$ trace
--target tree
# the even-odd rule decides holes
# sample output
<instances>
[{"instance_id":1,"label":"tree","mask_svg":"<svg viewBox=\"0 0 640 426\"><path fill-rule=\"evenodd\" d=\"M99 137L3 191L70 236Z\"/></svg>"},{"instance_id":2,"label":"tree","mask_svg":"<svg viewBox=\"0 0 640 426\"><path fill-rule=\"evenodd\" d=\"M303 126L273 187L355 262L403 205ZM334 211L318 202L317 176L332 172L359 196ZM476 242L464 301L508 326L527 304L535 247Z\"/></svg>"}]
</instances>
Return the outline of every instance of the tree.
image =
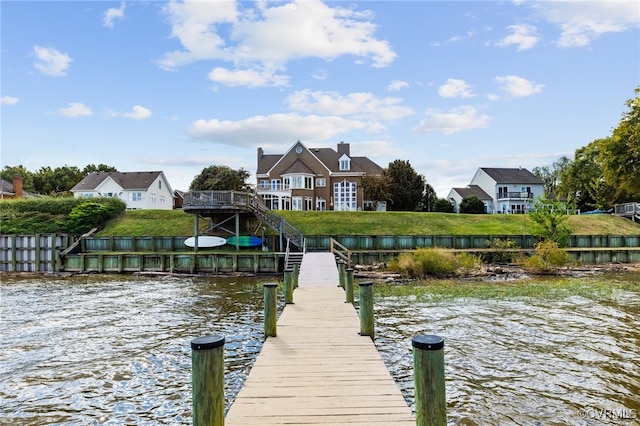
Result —
<instances>
[{"instance_id":1,"label":"tree","mask_svg":"<svg viewBox=\"0 0 640 426\"><path fill-rule=\"evenodd\" d=\"M54 169L48 166L42 167L33 174L34 187L36 191L41 194L46 194L53 195L70 191L71 188L81 181L84 175L78 167L65 165Z\"/></svg>"},{"instance_id":2,"label":"tree","mask_svg":"<svg viewBox=\"0 0 640 426\"><path fill-rule=\"evenodd\" d=\"M475 196L471 196L463 198L460 204L460 213L483 214L485 213L485 207L484 202Z\"/></svg>"},{"instance_id":3,"label":"tree","mask_svg":"<svg viewBox=\"0 0 640 426\"><path fill-rule=\"evenodd\" d=\"M454 211L454 206L452 202L448 200L438 198L434 204L434 207L433 212L453 213Z\"/></svg>"},{"instance_id":4,"label":"tree","mask_svg":"<svg viewBox=\"0 0 640 426\"><path fill-rule=\"evenodd\" d=\"M390 200L391 204L389 210L400 211L415 211L420 203L425 185L425 178L414 170L409 161L395 160L389 164L384 171L384 175L389 183Z\"/></svg>"},{"instance_id":5,"label":"tree","mask_svg":"<svg viewBox=\"0 0 640 426\"><path fill-rule=\"evenodd\" d=\"M551 166L535 167L532 169L532 173L543 180L544 184L544 193L545 197L550 198L557 193L557 190L561 180L561 175L567 168L570 165L571 161L568 157L562 156L555 162Z\"/></svg>"},{"instance_id":6,"label":"tree","mask_svg":"<svg viewBox=\"0 0 640 426\"><path fill-rule=\"evenodd\" d=\"M242 168L236 171L227 166L221 166L215 165L204 168L202 172L194 178L189 187L189 191L210 190L224 190L251 191L251 185L246 181L251 174Z\"/></svg>"},{"instance_id":7,"label":"tree","mask_svg":"<svg viewBox=\"0 0 640 426\"><path fill-rule=\"evenodd\" d=\"M91 173L106 172L118 172L117 168L103 164L102 163L98 165L90 164L84 167L83 171L82 169L83 176L86 176Z\"/></svg>"},{"instance_id":8,"label":"tree","mask_svg":"<svg viewBox=\"0 0 640 426\"><path fill-rule=\"evenodd\" d=\"M385 201L389 201L390 199L389 186L387 181L384 177L372 176L363 176L361 183L364 199L372 202L372 211L377 211L379 203Z\"/></svg>"},{"instance_id":9,"label":"tree","mask_svg":"<svg viewBox=\"0 0 640 426\"><path fill-rule=\"evenodd\" d=\"M434 207L437 200L437 195L434 189L430 184L426 183L425 186L421 202L420 203L420 207L422 211L429 212L434 211Z\"/></svg>"},{"instance_id":10,"label":"tree","mask_svg":"<svg viewBox=\"0 0 640 426\"><path fill-rule=\"evenodd\" d=\"M603 176L609 187L614 190L611 202L617 203L640 200L640 87L635 89L636 98L627 100L626 104L630 111L623 113L622 120L614 131L611 137L604 140L600 146L599 159L602 165Z\"/></svg>"},{"instance_id":11,"label":"tree","mask_svg":"<svg viewBox=\"0 0 640 426\"><path fill-rule=\"evenodd\" d=\"M3 170L0 173L0 178L4 179L9 182L12 182L14 176L21 176L23 179L23 189L28 192L36 192L33 183L33 172L28 171L24 166L21 165L17 166L5 166Z\"/></svg>"},{"instance_id":12,"label":"tree","mask_svg":"<svg viewBox=\"0 0 640 426\"><path fill-rule=\"evenodd\" d=\"M563 247L567 245L569 237L572 233L571 227L565 223L568 218L566 208L561 202L553 201L543 197L536 200L533 211L527 215L533 223L531 230L532 235L540 238L544 241L552 241Z\"/></svg>"},{"instance_id":13,"label":"tree","mask_svg":"<svg viewBox=\"0 0 640 426\"><path fill-rule=\"evenodd\" d=\"M600 152L605 139L598 139L586 146L578 149L575 153L574 160L561 172L561 182L558 188L558 193L565 196L569 202L574 203L577 208L583 211L595 208L606 209L614 201L611 196L614 192L604 180Z\"/></svg>"}]
</instances>

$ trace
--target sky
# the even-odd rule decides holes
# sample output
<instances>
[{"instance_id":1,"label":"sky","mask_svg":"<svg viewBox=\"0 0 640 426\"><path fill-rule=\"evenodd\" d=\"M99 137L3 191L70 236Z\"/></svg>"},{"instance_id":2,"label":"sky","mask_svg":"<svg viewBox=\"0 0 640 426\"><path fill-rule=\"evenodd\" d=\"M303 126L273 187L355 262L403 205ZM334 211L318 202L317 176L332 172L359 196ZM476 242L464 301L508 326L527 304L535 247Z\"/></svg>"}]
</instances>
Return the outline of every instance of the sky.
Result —
<instances>
[{"instance_id":1,"label":"sky","mask_svg":"<svg viewBox=\"0 0 640 426\"><path fill-rule=\"evenodd\" d=\"M612 134L640 82L640 4L636 1L323 1L318 0L270 1L4 1L0 2L1 30L1 167L22 165L33 173L42 167L109 165L121 171L163 171L173 189L187 190L192 180L207 166L223 165L256 173L258 146L267 154L284 154L298 139L308 148L333 147L342 140L350 145L352 156L367 156L384 168L395 159L407 161L444 199L452 187L466 187L479 167L549 167L562 156L573 158L576 149Z\"/></svg>"}]
</instances>

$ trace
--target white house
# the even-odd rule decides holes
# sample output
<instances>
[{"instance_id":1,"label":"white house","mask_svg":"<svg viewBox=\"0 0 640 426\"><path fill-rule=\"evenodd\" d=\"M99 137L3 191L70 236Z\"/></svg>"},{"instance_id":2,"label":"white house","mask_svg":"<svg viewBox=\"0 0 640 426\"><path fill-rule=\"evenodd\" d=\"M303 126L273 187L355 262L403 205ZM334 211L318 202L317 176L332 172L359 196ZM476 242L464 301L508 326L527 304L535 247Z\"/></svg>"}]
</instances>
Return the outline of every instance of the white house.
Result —
<instances>
[{"instance_id":1,"label":"white house","mask_svg":"<svg viewBox=\"0 0 640 426\"><path fill-rule=\"evenodd\" d=\"M469 185L465 188L452 188L446 199L453 202L455 211L459 212L459 206L463 198L470 196L476 196L484 202L487 213L511 214L520 214L531 210L535 199L544 196L544 182L525 168L491 168L481 167L476 172Z\"/></svg>"},{"instance_id":2,"label":"white house","mask_svg":"<svg viewBox=\"0 0 640 426\"><path fill-rule=\"evenodd\" d=\"M125 202L128 210L147 209L164 209L169 210L173 209L173 202L174 192L162 171L153 171L149 172L102 172L90 173L71 189L75 197L114 197L119 198Z\"/></svg>"}]
</instances>

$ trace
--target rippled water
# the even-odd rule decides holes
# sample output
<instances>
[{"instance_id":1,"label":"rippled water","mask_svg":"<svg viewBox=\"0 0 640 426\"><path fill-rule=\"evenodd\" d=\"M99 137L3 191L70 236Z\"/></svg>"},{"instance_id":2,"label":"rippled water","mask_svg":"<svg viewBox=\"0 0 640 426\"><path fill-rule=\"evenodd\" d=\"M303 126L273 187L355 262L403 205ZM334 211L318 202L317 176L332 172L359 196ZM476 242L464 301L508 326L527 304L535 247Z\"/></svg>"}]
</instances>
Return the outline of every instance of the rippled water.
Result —
<instances>
[{"instance_id":1,"label":"rippled water","mask_svg":"<svg viewBox=\"0 0 640 426\"><path fill-rule=\"evenodd\" d=\"M226 394L230 400L240 388L248 369L262 346L263 318L262 304L263 290L254 279L161 278L90 276L59 280L3 281L1 302L2 328L0 335L0 424L40 425L45 424L191 424L191 339L208 334L225 334Z\"/></svg>"},{"instance_id":2,"label":"rippled water","mask_svg":"<svg viewBox=\"0 0 640 426\"><path fill-rule=\"evenodd\" d=\"M413 403L414 397L411 337L422 334L436 334L445 338L445 374L449 424L472 425L595 425L607 424L640 425L640 288L638 292L620 292L614 301L574 297L550 302L530 300L518 301L456 300L445 303L407 303L406 299L386 299L376 303L375 313L376 319L377 346L409 403Z\"/></svg>"},{"instance_id":3,"label":"rippled water","mask_svg":"<svg viewBox=\"0 0 640 426\"><path fill-rule=\"evenodd\" d=\"M67 279L2 280L0 304L2 323L0 331L0 424L40 425L45 424L191 424L191 339L208 334L226 335L225 356L227 407L234 398L262 344L263 319L262 304L263 289L256 279L244 279L120 276L84 276ZM417 302L409 297L376 300L376 344L410 404L413 400L411 337L420 334L437 334L444 337L449 425L562 425L639 424L640 398L640 291L617 293L614 299L595 300L576 296L554 301L526 300L458 300L434 303ZM606 419L606 412L597 410L628 410L614 412L636 418Z\"/></svg>"}]
</instances>

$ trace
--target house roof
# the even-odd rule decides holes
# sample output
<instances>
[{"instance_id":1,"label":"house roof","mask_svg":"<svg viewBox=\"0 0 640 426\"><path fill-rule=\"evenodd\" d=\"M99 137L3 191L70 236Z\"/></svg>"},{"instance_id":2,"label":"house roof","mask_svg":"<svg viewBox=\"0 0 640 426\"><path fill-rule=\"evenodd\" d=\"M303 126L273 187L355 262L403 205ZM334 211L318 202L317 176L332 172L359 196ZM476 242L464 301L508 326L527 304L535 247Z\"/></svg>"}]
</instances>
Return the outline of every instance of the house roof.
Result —
<instances>
[{"instance_id":1,"label":"house roof","mask_svg":"<svg viewBox=\"0 0 640 426\"><path fill-rule=\"evenodd\" d=\"M542 179L536 176L528 170L523 168L491 168L481 167L481 169L497 183L503 183L542 184L544 183Z\"/></svg>"},{"instance_id":2,"label":"house roof","mask_svg":"<svg viewBox=\"0 0 640 426\"><path fill-rule=\"evenodd\" d=\"M91 173L86 176L77 184L70 191L90 191L95 189L109 177L113 180L125 190L145 190L163 173L160 171L153 171L149 172L103 172Z\"/></svg>"},{"instance_id":3,"label":"house roof","mask_svg":"<svg viewBox=\"0 0 640 426\"><path fill-rule=\"evenodd\" d=\"M14 185L13 187L13 182L0 178L0 194L8 196L15 196ZM23 198L31 198L40 197L40 195L31 193L23 190Z\"/></svg>"},{"instance_id":4,"label":"house roof","mask_svg":"<svg viewBox=\"0 0 640 426\"><path fill-rule=\"evenodd\" d=\"M261 175L268 174L274 166L298 145L302 146L312 154L332 173L340 173L346 171L340 170L340 159L344 154L338 152L331 148L306 148L299 140L286 154L266 155L261 155L258 162L257 175ZM355 157L349 156L351 163L351 167L348 173L365 173L368 175L380 175L384 169L378 165L367 157ZM303 163L306 169L302 170L298 161L295 161L291 167L287 169L287 173L313 173L312 169Z\"/></svg>"},{"instance_id":5,"label":"house roof","mask_svg":"<svg viewBox=\"0 0 640 426\"><path fill-rule=\"evenodd\" d=\"M477 185L471 185L465 188L453 188L454 192L455 191L463 198L474 196L481 200L492 200L492 197L489 195Z\"/></svg>"}]
</instances>

